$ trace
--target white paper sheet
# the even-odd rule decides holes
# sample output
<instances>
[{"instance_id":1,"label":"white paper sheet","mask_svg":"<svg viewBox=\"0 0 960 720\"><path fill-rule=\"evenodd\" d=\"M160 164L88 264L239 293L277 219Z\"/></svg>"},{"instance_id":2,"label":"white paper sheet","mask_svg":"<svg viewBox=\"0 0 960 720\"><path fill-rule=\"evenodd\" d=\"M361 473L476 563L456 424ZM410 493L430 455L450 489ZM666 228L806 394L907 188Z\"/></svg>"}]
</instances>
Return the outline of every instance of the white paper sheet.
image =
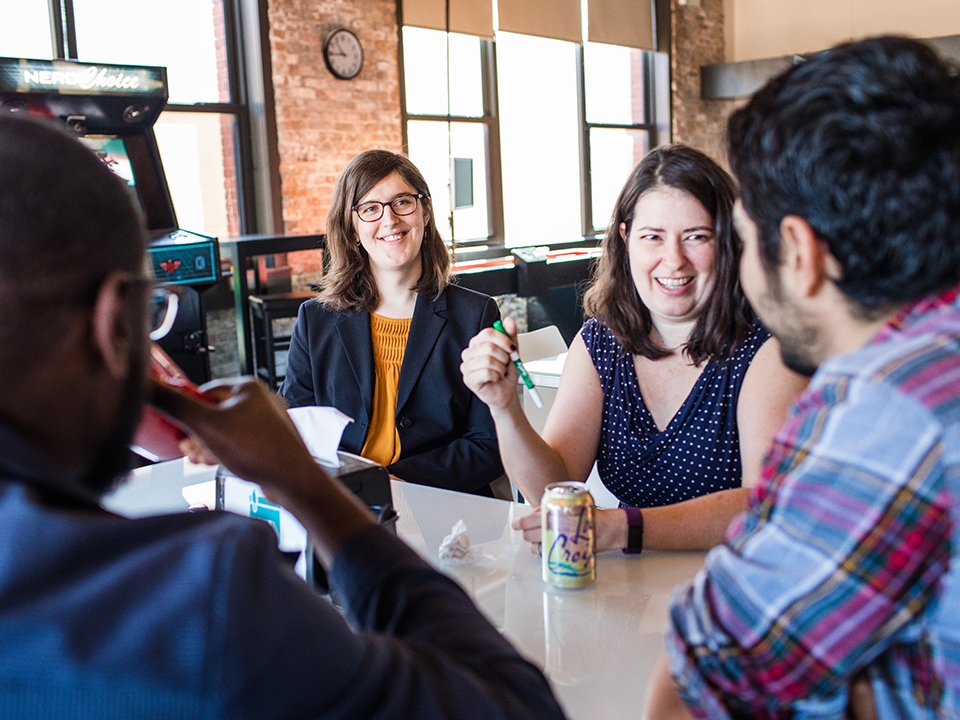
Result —
<instances>
[{"instance_id":1,"label":"white paper sheet","mask_svg":"<svg viewBox=\"0 0 960 720\"><path fill-rule=\"evenodd\" d=\"M309 406L289 409L288 412L312 456L328 467L340 467L337 451L344 429L353 419L334 407Z\"/></svg>"}]
</instances>

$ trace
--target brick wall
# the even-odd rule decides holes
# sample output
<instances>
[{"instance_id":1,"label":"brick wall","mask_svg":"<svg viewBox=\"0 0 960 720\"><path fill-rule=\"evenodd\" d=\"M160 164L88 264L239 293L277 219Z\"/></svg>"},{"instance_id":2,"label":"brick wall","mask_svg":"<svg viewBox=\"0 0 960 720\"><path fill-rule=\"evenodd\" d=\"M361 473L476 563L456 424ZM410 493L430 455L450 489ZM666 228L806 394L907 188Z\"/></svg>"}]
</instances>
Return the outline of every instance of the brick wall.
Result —
<instances>
[{"instance_id":1,"label":"brick wall","mask_svg":"<svg viewBox=\"0 0 960 720\"><path fill-rule=\"evenodd\" d=\"M742 100L700 100L700 65L725 62L723 0L702 0L698 3L680 5L677 0L672 0L672 130L674 142L688 144L706 153L723 166L727 166L725 144L726 120Z\"/></svg>"},{"instance_id":2,"label":"brick wall","mask_svg":"<svg viewBox=\"0 0 960 720\"><path fill-rule=\"evenodd\" d=\"M395 0L268 0L272 65L277 118L284 233L297 234L323 233L335 181L344 165L359 152L375 147L399 152L402 145L398 55L398 32ZM327 69L322 56L323 40L334 30L344 26L355 33L363 46L364 62L360 75L351 80L338 80ZM319 253L299 253L286 258L296 279L319 272Z\"/></svg>"}]
</instances>

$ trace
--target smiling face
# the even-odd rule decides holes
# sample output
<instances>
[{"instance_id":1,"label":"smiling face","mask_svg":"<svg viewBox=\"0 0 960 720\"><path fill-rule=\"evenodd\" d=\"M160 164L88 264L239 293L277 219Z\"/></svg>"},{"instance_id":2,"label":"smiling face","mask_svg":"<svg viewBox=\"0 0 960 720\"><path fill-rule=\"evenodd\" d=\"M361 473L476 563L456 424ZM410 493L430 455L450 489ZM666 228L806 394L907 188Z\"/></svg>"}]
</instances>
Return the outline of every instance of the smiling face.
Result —
<instances>
[{"instance_id":1,"label":"smiling face","mask_svg":"<svg viewBox=\"0 0 960 720\"><path fill-rule=\"evenodd\" d=\"M351 212L353 227L362 246L368 255L371 269L375 277L384 273L406 272L415 273L419 278L420 254L425 226L429 219L422 202L418 202L417 210L409 215L396 215L389 205L385 207L381 218L373 222L363 222L355 212ZM378 183L358 201L357 205L373 201L388 203L403 195L416 195L417 191L395 170Z\"/></svg>"},{"instance_id":2,"label":"smiling face","mask_svg":"<svg viewBox=\"0 0 960 720\"><path fill-rule=\"evenodd\" d=\"M698 200L685 191L669 187L661 187L643 194L635 204L631 224L621 223L619 232L626 242L632 277L640 298L650 312L654 325L660 328L671 325L695 323L715 286L715 265L716 249L714 220Z\"/></svg>"}]
</instances>

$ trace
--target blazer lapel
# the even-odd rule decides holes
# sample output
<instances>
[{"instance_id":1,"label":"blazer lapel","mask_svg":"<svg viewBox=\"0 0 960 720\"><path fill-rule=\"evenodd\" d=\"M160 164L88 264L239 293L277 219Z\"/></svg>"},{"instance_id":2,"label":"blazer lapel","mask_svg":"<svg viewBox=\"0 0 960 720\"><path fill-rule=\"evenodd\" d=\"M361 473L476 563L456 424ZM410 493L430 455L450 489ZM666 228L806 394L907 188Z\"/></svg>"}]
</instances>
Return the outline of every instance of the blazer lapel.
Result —
<instances>
[{"instance_id":1,"label":"blazer lapel","mask_svg":"<svg viewBox=\"0 0 960 720\"><path fill-rule=\"evenodd\" d=\"M372 411L374 380L374 363L372 351L372 343L370 327L370 318L368 313L349 312L343 314L337 324L337 328L344 353L356 379L366 416L365 420L369 421Z\"/></svg>"},{"instance_id":2,"label":"blazer lapel","mask_svg":"<svg viewBox=\"0 0 960 720\"><path fill-rule=\"evenodd\" d=\"M405 350L398 386L397 409L401 408L407 401L421 373L446 322L444 315L446 308L446 294L442 292L438 300L432 300L422 295L418 295Z\"/></svg>"}]
</instances>

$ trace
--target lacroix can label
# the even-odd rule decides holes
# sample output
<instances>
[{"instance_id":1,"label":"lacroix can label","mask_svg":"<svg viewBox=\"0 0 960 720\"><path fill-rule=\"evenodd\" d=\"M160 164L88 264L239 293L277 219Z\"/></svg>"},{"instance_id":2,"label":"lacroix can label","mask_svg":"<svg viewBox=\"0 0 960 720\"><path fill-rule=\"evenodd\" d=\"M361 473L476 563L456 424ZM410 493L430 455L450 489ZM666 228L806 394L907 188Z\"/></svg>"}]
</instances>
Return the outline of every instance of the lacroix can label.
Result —
<instances>
[{"instance_id":1,"label":"lacroix can label","mask_svg":"<svg viewBox=\"0 0 960 720\"><path fill-rule=\"evenodd\" d=\"M583 482L564 482L549 485L543 495L541 502L542 528L542 574L544 582L560 588L582 588L594 582L596 578L594 520L595 512L594 500Z\"/></svg>"}]
</instances>

